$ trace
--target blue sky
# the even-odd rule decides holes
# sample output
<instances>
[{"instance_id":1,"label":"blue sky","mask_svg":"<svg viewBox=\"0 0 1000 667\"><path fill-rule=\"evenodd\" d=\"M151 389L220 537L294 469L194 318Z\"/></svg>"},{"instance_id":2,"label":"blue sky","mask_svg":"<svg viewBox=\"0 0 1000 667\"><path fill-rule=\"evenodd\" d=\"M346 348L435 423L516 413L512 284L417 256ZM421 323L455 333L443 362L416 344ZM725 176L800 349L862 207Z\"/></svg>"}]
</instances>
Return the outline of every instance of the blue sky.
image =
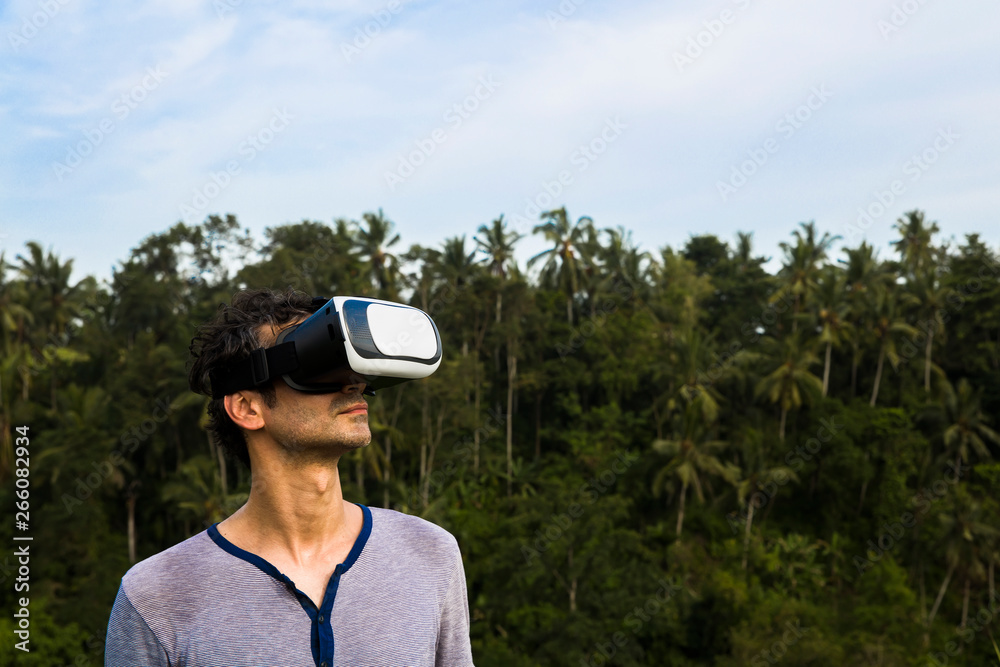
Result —
<instances>
[{"instance_id":1,"label":"blue sky","mask_svg":"<svg viewBox=\"0 0 1000 667\"><path fill-rule=\"evenodd\" d=\"M894 221L905 211L920 207L950 238L979 231L994 248L1000 240L1000 76L1000 51L996 39L1000 4L994 0L947 4L938 0L848 0L815 4L782 0L726 0L704 3L575 1L475 3L450 0L352 1L152 0L144 3L18 0L0 9L0 135L5 149L0 160L0 247L10 261L32 239L75 261L74 280L90 273L103 279L140 239L182 220L195 224L211 213L232 213L261 240L265 227L308 219L328 222L381 208L396 224L405 244L437 245L448 236L472 233L502 213L529 236L539 208L566 206L572 218L589 214L600 227L626 226L643 248L680 247L691 234L712 233L730 241L738 230L754 232L758 252L778 258L778 246L801 221L812 221L854 246L866 237L889 256ZM537 236L520 243L521 261L544 246Z\"/></svg>"}]
</instances>

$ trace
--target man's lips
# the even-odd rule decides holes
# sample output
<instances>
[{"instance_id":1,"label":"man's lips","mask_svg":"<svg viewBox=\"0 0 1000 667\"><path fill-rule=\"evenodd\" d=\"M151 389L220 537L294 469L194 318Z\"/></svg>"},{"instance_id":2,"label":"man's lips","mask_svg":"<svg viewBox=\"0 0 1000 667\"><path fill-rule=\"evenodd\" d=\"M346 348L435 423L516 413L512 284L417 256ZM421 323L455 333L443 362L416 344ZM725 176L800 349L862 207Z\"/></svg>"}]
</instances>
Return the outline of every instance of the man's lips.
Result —
<instances>
[{"instance_id":1,"label":"man's lips","mask_svg":"<svg viewBox=\"0 0 1000 667\"><path fill-rule=\"evenodd\" d=\"M340 414L367 414L367 403L359 403L345 410Z\"/></svg>"}]
</instances>

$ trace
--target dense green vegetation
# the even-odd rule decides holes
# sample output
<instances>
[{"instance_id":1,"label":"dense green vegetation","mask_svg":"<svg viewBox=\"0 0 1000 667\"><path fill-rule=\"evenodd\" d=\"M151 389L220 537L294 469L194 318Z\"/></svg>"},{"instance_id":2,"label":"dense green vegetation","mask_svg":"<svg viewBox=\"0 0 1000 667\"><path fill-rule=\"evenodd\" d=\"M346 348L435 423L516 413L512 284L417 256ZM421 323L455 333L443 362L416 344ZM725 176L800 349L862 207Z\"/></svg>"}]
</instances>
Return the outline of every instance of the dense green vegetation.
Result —
<instances>
[{"instance_id":1,"label":"dense green vegetation","mask_svg":"<svg viewBox=\"0 0 1000 667\"><path fill-rule=\"evenodd\" d=\"M462 546L469 585L473 646L479 667L530 665L987 665L1000 663L992 638L1000 636L995 571L1000 555L1000 435L1000 256L974 234L949 246L934 239L939 229L916 210L897 221L896 254L882 259L867 243L833 252L835 238L803 222L782 246L782 269L771 276L743 233L732 246L711 235L693 236L682 249L643 252L624 229L606 229L560 210L546 212L535 229L552 247L523 269L512 258L520 235L501 218L434 248L404 247L382 211L331 225L308 221L271 228L260 246L228 215L142 239L106 285L69 279L72 262L35 243L0 261L0 503L14 514L14 426L30 425L32 654L14 651L11 612L0 617L0 662L30 665L103 665L103 635L120 577L133 564L198 532L238 508L250 487L246 469L224 457L204 432L206 398L188 392L185 367L194 330L241 286L294 287L314 295L359 294L409 301L435 317L447 355L434 377L381 392L371 401L372 444L340 463L347 498L420 515L453 531ZM14 610L16 566L10 546L0 558L3 610ZM0 541L12 546L13 519L0 526Z\"/></svg>"}]
</instances>

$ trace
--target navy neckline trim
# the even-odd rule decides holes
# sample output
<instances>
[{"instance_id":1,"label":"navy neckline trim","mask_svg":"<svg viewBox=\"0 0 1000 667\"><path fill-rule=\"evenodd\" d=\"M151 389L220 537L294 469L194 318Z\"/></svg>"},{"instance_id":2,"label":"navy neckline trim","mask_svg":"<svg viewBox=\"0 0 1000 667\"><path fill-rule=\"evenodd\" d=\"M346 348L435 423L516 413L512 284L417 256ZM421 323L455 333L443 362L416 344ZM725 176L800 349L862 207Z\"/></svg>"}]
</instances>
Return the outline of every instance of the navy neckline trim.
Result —
<instances>
[{"instance_id":1,"label":"navy neckline trim","mask_svg":"<svg viewBox=\"0 0 1000 667\"><path fill-rule=\"evenodd\" d=\"M228 553L250 563L269 575L284 583L293 584L290 579L264 558L240 548L221 535L217 527L219 522L215 522L207 529L207 533L214 543ZM370 509L365 505L358 503L354 503L363 510L363 523L362 528L351 550L343 562L337 565L335 574L343 574L354 564L362 552L370 536L372 529L372 517Z\"/></svg>"},{"instance_id":2,"label":"navy neckline trim","mask_svg":"<svg viewBox=\"0 0 1000 667\"><path fill-rule=\"evenodd\" d=\"M372 530L372 514L367 506L355 503L363 511L363 521L362 528L352 548L343 562L336 565L326 587L322 601L318 608L308 595L297 588L292 580L281 572L272 564L263 558L238 547L222 536L218 529L218 522L210 526L206 531L215 544L231 555L250 563L275 579L283 583L294 593L303 609L309 617L312 626L310 643L315 664L321 667L333 664L335 646L332 625L332 611L341 576L356 562L368 541Z\"/></svg>"}]
</instances>

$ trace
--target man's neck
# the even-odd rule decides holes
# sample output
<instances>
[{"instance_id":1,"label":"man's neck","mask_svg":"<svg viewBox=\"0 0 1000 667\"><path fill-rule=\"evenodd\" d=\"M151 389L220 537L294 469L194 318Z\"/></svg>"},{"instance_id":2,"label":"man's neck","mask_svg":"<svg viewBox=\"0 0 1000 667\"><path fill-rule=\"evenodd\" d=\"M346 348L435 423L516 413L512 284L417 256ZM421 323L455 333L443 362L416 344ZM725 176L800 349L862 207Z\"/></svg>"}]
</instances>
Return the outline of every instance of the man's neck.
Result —
<instances>
[{"instance_id":1,"label":"man's neck","mask_svg":"<svg viewBox=\"0 0 1000 667\"><path fill-rule=\"evenodd\" d=\"M297 567L307 567L318 560L326 560L332 554L346 554L357 537L360 508L344 501L336 461L314 462L298 465L269 465L263 462L254 462L253 470L267 470L266 474L253 472L248 502L230 517L219 524L219 531L238 546L270 560L279 560Z\"/></svg>"}]
</instances>

